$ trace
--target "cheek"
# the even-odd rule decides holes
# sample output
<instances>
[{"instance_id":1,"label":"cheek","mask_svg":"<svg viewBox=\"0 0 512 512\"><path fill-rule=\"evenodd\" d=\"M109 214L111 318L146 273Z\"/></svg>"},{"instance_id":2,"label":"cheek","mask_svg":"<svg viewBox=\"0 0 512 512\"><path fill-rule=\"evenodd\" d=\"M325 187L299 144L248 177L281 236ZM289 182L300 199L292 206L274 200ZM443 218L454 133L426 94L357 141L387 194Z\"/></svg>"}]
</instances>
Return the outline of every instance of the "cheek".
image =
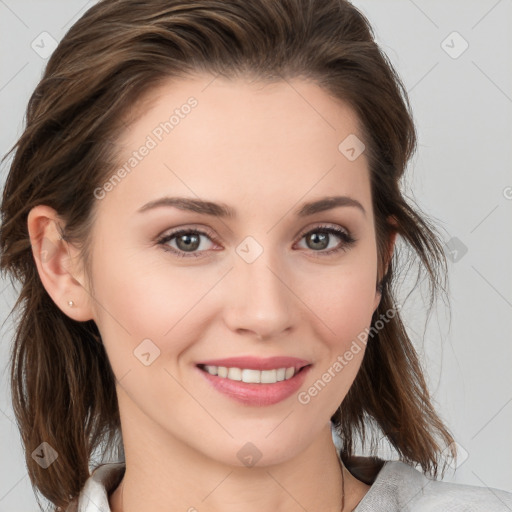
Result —
<instances>
[{"instance_id":1,"label":"cheek","mask_svg":"<svg viewBox=\"0 0 512 512\"><path fill-rule=\"evenodd\" d=\"M354 274L341 279L339 283L333 282L321 297L323 307L319 307L321 321L317 322L315 336L323 341L323 348L324 356L317 371L320 375L330 370L331 376L337 374L337 394L345 394L356 375L363 357L366 346L364 337L371 323L373 301L375 294L375 287L371 280L363 281ZM322 380L330 381L327 374Z\"/></svg>"},{"instance_id":2,"label":"cheek","mask_svg":"<svg viewBox=\"0 0 512 512\"><path fill-rule=\"evenodd\" d=\"M131 256L126 254L121 258L117 258L113 251L107 251L104 258L98 257L94 272L95 279L96 321L109 354L113 355L112 366L119 364L120 371L133 362L133 353L144 340L150 339L162 353L171 351L176 355L186 348L187 337L184 330L197 327L199 321L194 314L199 303L216 282L217 277L211 274L205 275L192 267L171 270L165 259L160 256L153 258L143 258L138 254Z\"/></svg>"},{"instance_id":3,"label":"cheek","mask_svg":"<svg viewBox=\"0 0 512 512\"><path fill-rule=\"evenodd\" d=\"M355 252L338 266L326 267L316 272L314 276L302 281L301 292L305 303L309 305L318 318L316 325L322 326L322 337L331 340L331 344L341 349L362 331L370 325L375 303L376 291L376 256L372 250Z\"/></svg>"},{"instance_id":4,"label":"cheek","mask_svg":"<svg viewBox=\"0 0 512 512\"><path fill-rule=\"evenodd\" d=\"M308 298L310 304L316 303L315 315L309 315L313 329L313 337L323 342L318 347L316 368L310 374L297 398L299 404L312 416L330 418L344 399L356 377L363 359L366 347L366 333L371 323L375 293L375 274L370 271L355 271L352 266L351 271L341 272L325 281L322 292Z\"/></svg>"},{"instance_id":5,"label":"cheek","mask_svg":"<svg viewBox=\"0 0 512 512\"><path fill-rule=\"evenodd\" d=\"M335 297L332 297L331 304L329 311L329 321L333 331L342 338L340 341L347 342L347 338L351 339L357 335L370 324L373 311L373 306L376 292L375 288L374 279L362 279L355 275L347 276L339 286L339 290Z\"/></svg>"}]
</instances>

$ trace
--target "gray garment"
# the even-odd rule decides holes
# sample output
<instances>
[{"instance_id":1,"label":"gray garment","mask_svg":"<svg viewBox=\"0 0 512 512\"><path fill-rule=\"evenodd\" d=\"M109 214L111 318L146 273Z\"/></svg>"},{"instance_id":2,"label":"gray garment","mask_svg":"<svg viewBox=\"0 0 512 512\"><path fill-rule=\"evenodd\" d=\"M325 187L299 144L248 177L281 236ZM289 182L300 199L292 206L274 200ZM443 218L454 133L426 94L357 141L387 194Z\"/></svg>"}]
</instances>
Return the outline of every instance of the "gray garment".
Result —
<instances>
[{"instance_id":1,"label":"gray garment","mask_svg":"<svg viewBox=\"0 0 512 512\"><path fill-rule=\"evenodd\" d=\"M512 493L497 489L445 482L428 478L418 470L407 464L397 461L386 461L376 477L369 490L353 512L498 512L512 512ZM67 508L66 512L111 512L108 501L108 494L116 488L124 473L125 466L124 462L104 464L98 467L87 481L78 499Z\"/></svg>"},{"instance_id":2,"label":"gray garment","mask_svg":"<svg viewBox=\"0 0 512 512\"><path fill-rule=\"evenodd\" d=\"M496 489L434 480L427 477L421 472L410 465L397 461L387 461L378 474L370 489L353 512L372 512L376 511L389 512L394 511L421 512L512 512L512 493Z\"/></svg>"}]
</instances>

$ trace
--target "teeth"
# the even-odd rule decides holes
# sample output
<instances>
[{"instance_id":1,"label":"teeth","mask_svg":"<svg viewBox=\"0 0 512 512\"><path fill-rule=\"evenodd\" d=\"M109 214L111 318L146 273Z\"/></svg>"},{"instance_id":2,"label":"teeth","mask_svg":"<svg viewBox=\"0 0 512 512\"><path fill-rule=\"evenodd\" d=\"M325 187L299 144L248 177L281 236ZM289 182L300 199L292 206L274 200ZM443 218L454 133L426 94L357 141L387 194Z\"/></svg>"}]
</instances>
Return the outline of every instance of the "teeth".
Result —
<instances>
[{"instance_id":1,"label":"teeth","mask_svg":"<svg viewBox=\"0 0 512 512\"><path fill-rule=\"evenodd\" d=\"M217 375L217 369L219 368L211 365L204 365L204 369L209 373L212 375ZM222 367L224 371L224 369L226 368Z\"/></svg>"},{"instance_id":2,"label":"teeth","mask_svg":"<svg viewBox=\"0 0 512 512\"><path fill-rule=\"evenodd\" d=\"M242 370L238 368L229 368L227 377L231 380L240 381L242 380ZM215 371L216 367L213 367L214 371Z\"/></svg>"},{"instance_id":3,"label":"teeth","mask_svg":"<svg viewBox=\"0 0 512 512\"><path fill-rule=\"evenodd\" d=\"M289 367L291 368L287 368L285 374L285 380L289 379L290 378L294 375L294 367Z\"/></svg>"},{"instance_id":4,"label":"teeth","mask_svg":"<svg viewBox=\"0 0 512 512\"><path fill-rule=\"evenodd\" d=\"M262 372L257 370L249 369L243 369L242 372L242 381L248 383L260 383L261 381L261 376ZM228 376L229 378L229 374L228 372Z\"/></svg>"},{"instance_id":5,"label":"teeth","mask_svg":"<svg viewBox=\"0 0 512 512\"><path fill-rule=\"evenodd\" d=\"M273 370L269 370L258 372L256 373L259 373L260 381L262 383L273 383L277 382L277 370L275 369Z\"/></svg>"},{"instance_id":6,"label":"teeth","mask_svg":"<svg viewBox=\"0 0 512 512\"><path fill-rule=\"evenodd\" d=\"M270 384L289 379L295 375L295 368L291 367L259 371L261 370L234 368L229 368L220 366L205 365L204 368L209 374L236 381L241 381L247 383L261 383Z\"/></svg>"}]
</instances>

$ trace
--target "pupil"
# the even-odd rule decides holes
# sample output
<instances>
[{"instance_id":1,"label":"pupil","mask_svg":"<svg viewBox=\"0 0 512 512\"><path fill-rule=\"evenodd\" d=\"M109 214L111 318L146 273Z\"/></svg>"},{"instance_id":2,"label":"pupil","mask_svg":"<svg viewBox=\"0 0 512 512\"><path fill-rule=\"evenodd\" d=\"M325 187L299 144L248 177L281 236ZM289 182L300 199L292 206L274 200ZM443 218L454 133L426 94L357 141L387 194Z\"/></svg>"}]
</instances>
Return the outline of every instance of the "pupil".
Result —
<instances>
[{"instance_id":1,"label":"pupil","mask_svg":"<svg viewBox=\"0 0 512 512\"><path fill-rule=\"evenodd\" d=\"M182 240L185 243L184 248L185 250L190 249L194 250L198 248L199 242L199 237L196 235L182 235L182 236L177 239L178 246Z\"/></svg>"},{"instance_id":2,"label":"pupil","mask_svg":"<svg viewBox=\"0 0 512 512\"><path fill-rule=\"evenodd\" d=\"M310 238L313 242L313 245L320 244L320 247L315 247L322 249L326 247L325 242L327 239L327 234L323 233L319 233L315 234L312 234Z\"/></svg>"}]
</instances>

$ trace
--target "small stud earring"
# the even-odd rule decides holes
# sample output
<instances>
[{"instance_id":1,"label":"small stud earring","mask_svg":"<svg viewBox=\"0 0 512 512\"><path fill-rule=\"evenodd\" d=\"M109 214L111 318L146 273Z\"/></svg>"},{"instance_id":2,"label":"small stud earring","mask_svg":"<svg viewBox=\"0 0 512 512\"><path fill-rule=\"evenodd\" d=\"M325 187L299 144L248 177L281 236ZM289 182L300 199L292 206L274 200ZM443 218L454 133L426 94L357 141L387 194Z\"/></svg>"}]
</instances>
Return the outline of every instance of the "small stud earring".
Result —
<instances>
[{"instance_id":1,"label":"small stud earring","mask_svg":"<svg viewBox=\"0 0 512 512\"><path fill-rule=\"evenodd\" d=\"M71 307L75 306L74 305L74 303L71 299L69 302L68 300L68 305Z\"/></svg>"}]
</instances>

